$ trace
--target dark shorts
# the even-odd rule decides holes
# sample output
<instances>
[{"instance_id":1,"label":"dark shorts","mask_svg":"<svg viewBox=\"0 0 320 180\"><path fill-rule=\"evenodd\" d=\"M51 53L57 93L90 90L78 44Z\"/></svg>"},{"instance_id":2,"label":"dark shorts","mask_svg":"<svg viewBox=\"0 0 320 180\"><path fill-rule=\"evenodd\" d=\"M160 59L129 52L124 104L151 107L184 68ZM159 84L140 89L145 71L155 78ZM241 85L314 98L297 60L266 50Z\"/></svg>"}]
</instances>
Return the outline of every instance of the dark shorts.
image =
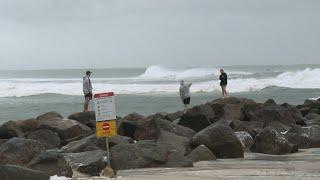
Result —
<instances>
[{"instance_id":1,"label":"dark shorts","mask_svg":"<svg viewBox=\"0 0 320 180\"><path fill-rule=\"evenodd\" d=\"M190 104L190 102L191 98L189 97L190 98L185 98L183 101L183 102L185 105Z\"/></svg>"},{"instance_id":2,"label":"dark shorts","mask_svg":"<svg viewBox=\"0 0 320 180\"><path fill-rule=\"evenodd\" d=\"M220 86L227 86L227 84L221 83L220 82Z\"/></svg>"},{"instance_id":3,"label":"dark shorts","mask_svg":"<svg viewBox=\"0 0 320 180\"><path fill-rule=\"evenodd\" d=\"M85 100L89 100L87 101L92 100L93 96L92 93L89 93L84 95L85 96Z\"/></svg>"}]
</instances>

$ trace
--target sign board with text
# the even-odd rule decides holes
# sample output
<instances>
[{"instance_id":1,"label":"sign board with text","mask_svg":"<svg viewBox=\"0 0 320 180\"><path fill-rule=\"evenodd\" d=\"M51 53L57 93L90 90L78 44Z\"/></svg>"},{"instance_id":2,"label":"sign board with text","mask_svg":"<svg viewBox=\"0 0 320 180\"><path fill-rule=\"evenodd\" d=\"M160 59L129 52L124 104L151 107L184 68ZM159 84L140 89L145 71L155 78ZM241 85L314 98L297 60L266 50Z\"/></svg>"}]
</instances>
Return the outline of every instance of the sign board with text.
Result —
<instances>
[{"instance_id":1,"label":"sign board with text","mask_svg":"<svg viewBox=\"0 0 320 180\"><path fill-rule=\"evenodd\" d=\"M96 122L96 136L99 137L111 137L115 136L117 132L116 123L116 117L115 102L114 93L112 92L106 92L108 93L103 93L95 94L94 97L95 108Z\"/></svg>"}]
</instances>

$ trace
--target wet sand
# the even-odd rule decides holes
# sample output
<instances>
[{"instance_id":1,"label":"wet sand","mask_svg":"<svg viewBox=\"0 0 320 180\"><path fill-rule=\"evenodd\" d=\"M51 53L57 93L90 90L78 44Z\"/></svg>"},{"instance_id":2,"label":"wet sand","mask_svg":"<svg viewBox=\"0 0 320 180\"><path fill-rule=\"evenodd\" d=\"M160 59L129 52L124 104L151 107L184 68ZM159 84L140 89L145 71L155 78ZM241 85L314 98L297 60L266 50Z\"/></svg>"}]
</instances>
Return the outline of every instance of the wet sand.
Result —
<instances>
[{"instance_id":1,"label":"wet sand","mask_svg":"<svg viewBox=\"0 0 320 180\"><path fill-rule=\"evenodd\" d=\"M215 161L211 161L195 163L193 168L172 168L160 169L162 168L145 169L123 170L119 171L117 179L126 180L191 180L198 179L196 180L228 179L226 180L241 179L257 180L264 179L286 179L290 180L295 179L320 179L320 148L315 148L311 149L303 149L299 152L294 154L277 156L275 155L270 155L254 153L246 153L244 159L220 159ZM107 179L107 178L98 177L90 179L100 180ZM87 178L76 178L80 180L89 179Z\"/></svg>"}]
</instances>

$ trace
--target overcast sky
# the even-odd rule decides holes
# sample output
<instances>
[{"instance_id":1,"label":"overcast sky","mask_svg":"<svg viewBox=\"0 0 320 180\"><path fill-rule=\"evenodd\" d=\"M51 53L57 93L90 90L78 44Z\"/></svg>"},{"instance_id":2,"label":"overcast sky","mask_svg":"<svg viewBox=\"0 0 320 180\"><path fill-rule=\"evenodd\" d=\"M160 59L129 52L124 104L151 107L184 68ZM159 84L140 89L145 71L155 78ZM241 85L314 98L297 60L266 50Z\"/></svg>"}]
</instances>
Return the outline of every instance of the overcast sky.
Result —
<instances>
[{"instance_id":1,"label":"overcast sky","mask_svg":"<svg viewBox=\"0 0 320 180\"><path fill-rule=\"evenodd\" d=\"M151 65L162 65L172 67L178 67L258 64L275 64L320 63L320 0L0 0L0 69L79 68L137 67L145 67Z\"/></svg>"}]
</instances>

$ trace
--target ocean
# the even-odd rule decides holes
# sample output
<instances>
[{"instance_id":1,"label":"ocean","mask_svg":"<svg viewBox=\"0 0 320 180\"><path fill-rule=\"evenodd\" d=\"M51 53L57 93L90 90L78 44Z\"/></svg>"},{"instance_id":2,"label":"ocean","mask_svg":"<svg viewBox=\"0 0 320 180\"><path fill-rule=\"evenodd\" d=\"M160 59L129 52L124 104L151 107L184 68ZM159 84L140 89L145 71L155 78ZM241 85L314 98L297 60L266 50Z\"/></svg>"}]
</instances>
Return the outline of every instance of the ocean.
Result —
<instances>
[{"instance_id":1,"label":"ocean","mask_svg":"<svg viewBox=\"0 0 320 180\"><path fill-rule=\"evenodd\" d=\"M179 84L179 80L183 80L194 83L191 88L192 97L191 104L195 105L209 101L221 97L218 76L219 78L219 67L193 67L181 69L155 65L145 68L89 69L93 72L92 77L94 93L113 91L116 95L116 99L117 115L122 116L134 112L146 115L158 112L173 112L182 109L181 101L178 94ZM86 69L64 69L62 70L0 70L0 124L7 121L12 120L28 119L49 111L55 111L67 116L75 112L82 111L83 98L82 91L82 77ZM223 67L229 76L228 87L229 96L252 98L258 102L263 102L272 97L278 103L287 102L291 104L298 104L303 103L306 98L320 98L320 65L275 65L273 66L229 66Z\"/></svg>"}]
</instances>

